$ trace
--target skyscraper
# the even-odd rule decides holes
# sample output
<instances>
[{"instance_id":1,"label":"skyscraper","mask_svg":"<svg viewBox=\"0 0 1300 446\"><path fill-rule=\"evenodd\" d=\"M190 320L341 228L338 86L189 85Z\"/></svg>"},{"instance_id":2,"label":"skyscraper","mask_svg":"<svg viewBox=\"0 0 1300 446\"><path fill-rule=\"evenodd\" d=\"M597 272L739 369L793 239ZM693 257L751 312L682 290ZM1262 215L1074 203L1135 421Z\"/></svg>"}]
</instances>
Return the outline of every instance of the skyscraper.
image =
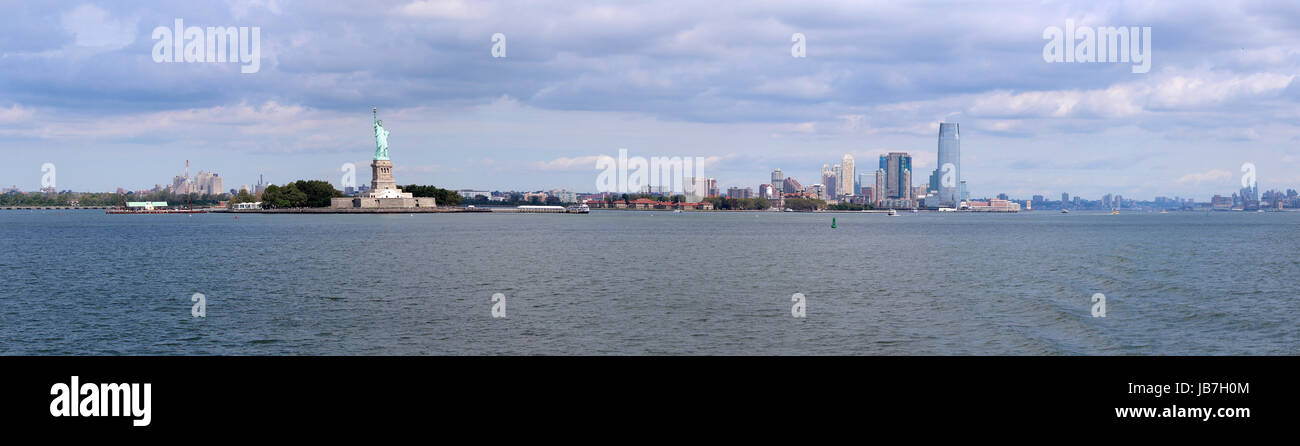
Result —
<instances>
[{"instance_id":1,"label":"skyscraper","mask_svg":"<svg viewBox=\"0 0 1300 446\"><path fill-rule=\"evenodd\" d=\"M931 180L932 186L937 186L940 204L944 206L954 206L962 200L960 186L962 181L960 166L960 150L959 127L957 123L940 123L938 143L938 166Z\"/></svg>"},{"instance_id":2,"label":"skyscraper","mask_svg":"<svg viewBox=\"0 0 1300 446\"><path fill-rule=\"evenodd\" d=\"M771 185L774 192L780 192L783 188L784 175L781 169L777 168L772 172L770 185Z\"/></svg>"},{"instance_id":3,"label":"skyscraper","mask_svg":"<svg viewBox=\"0 0 1300 446\"><path fill-rule=\"evenodd\" d=\"M886 171L882 168L877 168L875 175L875 185L873 189L873 195L872 200L875 205L879 206L885 197L886 185Z\"/></svg>"},{"instance_id":4,"label":"skyscraper","mask_svg":"<svg viewBox=\"0 0 1300 446\"><path fill-rule=\"evenodd\" d=\"M847 196L856 194L855 187L854 159L850 153L843 156L841 167L841 174L838 179L837 185L840 195Z\"/></svg>"},{"instance_id":5,"label":"skyscraper","mask_svg":"<svg viewBox=\"0 0 1300 446\"><path fill-rule=\"evenodd\" d=\"M913 199L911 188L911 156L905 152L892 152L880 157L880 166L884 173L885 182L882 197L888 199Z\"/></svg>"},{"instance_id":6,"label":"skyscraper","mask_svg":"<svg viewBox=\"0 0 1300 446\"><path fill-rule=\"evenodd\" d=\"M841 196L840 192L843 179L843 169L841 164L835 164L832 168L832 173L833 185L830 191L832 198L837 198Z\"/></svg>"},{"instance_id":7,"label":"skyscraper","mask_svg":"<svg viewBox=\"0 0 1300 446\"><path fill-rule=\"evenodd\" d=\"M822 170L822 178L821 183L823 186L825 199L830 199L835 197L836 184L835 173L829 164L824 164Z\"/></svg>"}]
</instances>

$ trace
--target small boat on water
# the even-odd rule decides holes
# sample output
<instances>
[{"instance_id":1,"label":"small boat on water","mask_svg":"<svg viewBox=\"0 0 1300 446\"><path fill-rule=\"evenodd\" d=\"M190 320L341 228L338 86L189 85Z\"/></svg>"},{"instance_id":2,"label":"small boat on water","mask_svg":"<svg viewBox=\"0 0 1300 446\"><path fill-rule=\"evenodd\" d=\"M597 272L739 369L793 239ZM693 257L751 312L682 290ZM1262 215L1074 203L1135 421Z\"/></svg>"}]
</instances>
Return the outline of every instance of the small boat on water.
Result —
<instances>
[{"instance_id":1,"label":"small boat on water","mask_svg":"<svg viewBox=\"0 0 1300 446\"><path fill-rule=\"evenodd\" d=\"M1071 212L1067 209L1062 209L1061 212L1063 214L1067 214Z\"/></svg>"},{"instance_id":2,"label":"small boat on water","mask_svg":"<svg viewBox=\"0 0 1300 446\"><path fill-rule=\"evenodd\" d=\"M890 209L888 213L888 216L898 216L898 212L895 210L894 209Z\"/></svg>"},{"instance_id":3,"label":"small boat on water","mask_svg":"<svg viewBox=\"0 0 1300 446\"><path fill-rule=\"evenodd\" d=\"M577 205L572 205L566 208L565 213L572 213L585 214L590 213L590 207L586 204L581 204Z\"/></svg>"},{"instance_id":4,"label":"small boat on water","mask_svg":"<svg viewBox=\"0 0 1300 446\"><path fill-rule=\"evenodd\" d=\"M1119 215L1120 213L1120 211L1118 210L1113 210L1111 214L1114 215Z\"/></svg>"}]
</instances>

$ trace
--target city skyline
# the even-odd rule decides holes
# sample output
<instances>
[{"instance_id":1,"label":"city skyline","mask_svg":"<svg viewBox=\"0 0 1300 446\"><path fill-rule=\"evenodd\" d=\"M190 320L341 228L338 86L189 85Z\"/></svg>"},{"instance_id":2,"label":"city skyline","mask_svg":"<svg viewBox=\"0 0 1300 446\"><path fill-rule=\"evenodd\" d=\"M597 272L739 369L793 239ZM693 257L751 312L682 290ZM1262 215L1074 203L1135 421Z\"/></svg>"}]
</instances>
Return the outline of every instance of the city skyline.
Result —
<instances>
[{"instance_id":1,"label":"city skyline","mask_svg":"<svg viewBox=\"0 0 1300 446\"><path fill-rule=\"evenodd\" d=\"M235 184L253 184L260 173L273 182L323 178L338 185L342 163L365 165L365 120L355 116L375 104L392 112L389 123L403 132L392 142L408 161L395 172L410 181L453 189L586 190L594 180L593 158L623 149L650 156L679 154L709 158L706 173L724 186L760 184L771 168L782 165L787 176L813 180L824 163L851 153L858 172L882 154L907 151L915 156L913 182L924 182L937 166L933 146L939 122L960 122L968 136L960 169L972 196L1057 194L1208 197L1237 191L1241 164L1254 163L1261 189L1300 187L1299 58L1295 57L1300 12L1243 2L1183 2L1139 7L1115 1L1036 4L993 14L980 7L935 8L922 4L875 5L829 2L795 5L749 4L723 10L682 2L679 15L645 5L572 5L560 2L512 6L491 2L375 1L372 14L340 20L331 5L238 2L221 9L179 4L157 11L140 6L42 2L6 15L0 69L0 185L38 190L43 163L58 165L59 190L99 191L148 187L187 158ZM178 18L196 26L259 26L263 57L258 72L243 75L238 64L159 64L150 59L152 29ZM1128 64L1045 63L1044 29L1063 26L1069 20L1084 25L1151 26L1154 36L1150 72L1136 75ZM490 37L497 32L510 38L507 57L492 58ZM807 35L807 58L791 58L790 34ZM74 67L102 66L91 73Z\"/></svg>"}]
</instances>

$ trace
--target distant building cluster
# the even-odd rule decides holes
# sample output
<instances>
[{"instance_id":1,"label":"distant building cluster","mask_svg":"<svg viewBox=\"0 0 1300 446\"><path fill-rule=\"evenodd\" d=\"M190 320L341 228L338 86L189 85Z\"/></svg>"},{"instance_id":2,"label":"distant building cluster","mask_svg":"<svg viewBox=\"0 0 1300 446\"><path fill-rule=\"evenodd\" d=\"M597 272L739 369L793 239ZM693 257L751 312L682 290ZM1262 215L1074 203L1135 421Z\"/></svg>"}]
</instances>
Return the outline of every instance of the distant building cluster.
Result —
<instances>
[{"instance_id":1,"label":"distant building cluster","mask_svg":"<svg viewBox=\"0 0 1300 446\"><path fill-rule=\"evenodd\" d=\"M200 171L195 177L191 178L187 174L174 176L171 185L167 188L170 193L177 194L188 194L215 195L227 193L224 189L222 179L218 174L204 171Z\"/></svg>"},{"instance_id":2,"label":"distant building cluster","mask_svg":"<svg viewBox=\"0 0 1300 446\"><path fill-rule=\"evenodd\" d=\"M939 165L931 175L928 185L913 186L913 159L909 152L891 152L879 157L876 169L865 170L859 169L853 156L845 153L839 163L822 165L820 182L805 186L792 177L787 177L780 168L772 170L769 183L758 185L756 195L753 189L732 187L727 192L728 198L750 198L755 196L772 200L779 208L787 198L805 198L821 200L831 203L847 203L894 209L955 208L962 206L968 199L960 171L960 145L958 125L954 123L940 123L938 150Z\"/></svg>"}]
</instances>

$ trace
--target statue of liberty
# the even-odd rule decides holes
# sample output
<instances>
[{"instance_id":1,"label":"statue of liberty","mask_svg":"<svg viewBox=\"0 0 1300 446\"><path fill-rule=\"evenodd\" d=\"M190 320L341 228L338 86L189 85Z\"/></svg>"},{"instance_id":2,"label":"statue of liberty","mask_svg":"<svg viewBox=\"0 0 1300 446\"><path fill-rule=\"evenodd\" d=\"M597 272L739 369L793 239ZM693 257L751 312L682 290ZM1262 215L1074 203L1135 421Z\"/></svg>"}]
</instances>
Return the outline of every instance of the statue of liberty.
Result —
<instances>
[{"instance_id":1,"label":"statue of liberty","mask_svg":"<svg viewBox=\"0 0 1300 446\"><path fill-rule=\"evenodd\" d=\"M382 121L377 119L377 108L372 107L372 111L374 114L374 123L375 139L377 147L374 157L374 160L388 160L389 158L387 153L388 147L387 139L390 132L383 127Z\"/></svg>"}]
</instances>

